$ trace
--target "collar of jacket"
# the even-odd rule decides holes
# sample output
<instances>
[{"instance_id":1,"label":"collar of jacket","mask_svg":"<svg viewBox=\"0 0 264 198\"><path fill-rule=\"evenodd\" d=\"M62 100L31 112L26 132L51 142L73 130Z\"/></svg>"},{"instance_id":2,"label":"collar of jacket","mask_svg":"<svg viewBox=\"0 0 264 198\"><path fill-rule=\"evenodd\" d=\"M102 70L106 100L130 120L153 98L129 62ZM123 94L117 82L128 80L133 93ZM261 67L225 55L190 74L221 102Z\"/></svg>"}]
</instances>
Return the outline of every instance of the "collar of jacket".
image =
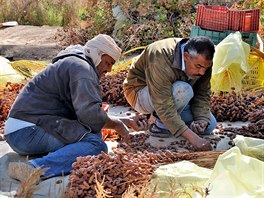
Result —
<instances>
[{"instance_id":1,"label":"collar of jacket","mask_svg":"<svg viewBox=\"0 0 264 198\"><path fill-rule=\"evenodd\" d=\"M182 70L182 59L181 46L182 44L187 42L190 39L182 39L181 41L176 44L173 63L172 66L172 68L174 68Z\"/></svg>"}]
</instances>

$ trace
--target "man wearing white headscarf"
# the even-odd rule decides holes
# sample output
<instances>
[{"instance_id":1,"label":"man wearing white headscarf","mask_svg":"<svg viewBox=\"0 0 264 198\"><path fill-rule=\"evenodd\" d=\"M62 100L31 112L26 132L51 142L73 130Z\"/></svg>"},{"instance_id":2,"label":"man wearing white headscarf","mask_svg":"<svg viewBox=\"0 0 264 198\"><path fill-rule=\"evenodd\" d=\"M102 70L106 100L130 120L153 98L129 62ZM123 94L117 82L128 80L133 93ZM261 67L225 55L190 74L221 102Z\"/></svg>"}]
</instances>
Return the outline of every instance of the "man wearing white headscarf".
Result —
<instances>
[{"instance_id":1,"label":"man wearing white headscarf","mask_svg":"<svg viewBox=\"0 0 264 198\"><path fill-rule=\"evenodd\" d=\"M99 35L88 41L85 46L77 45L68 47L57 55L49 66L32 79L25 86L18 96L10 111L9 116L5 124L4 135L11 148L18 153L22 155L43 155L43 157L30 160L28 164L18 163L10 163L8 170L10 176L21 181L27 178L34 169L39 167L48 169L43 176L47 177L65 174L69 174L72 169L72 164L78 156L97 155L102 151L107 152L107 145L101 140L101 132L102 128L114 129L125 141L129 132L128 127L138 130L142 130L147 128L147 124L139 120L141 116L136 116L129 119L119 119L108 116L106 112L102 109L102 102L100 86L100 77L111 70L112 66L121 56L121 50L110 36L102 34Z\"/></svg>"}]
</instances>

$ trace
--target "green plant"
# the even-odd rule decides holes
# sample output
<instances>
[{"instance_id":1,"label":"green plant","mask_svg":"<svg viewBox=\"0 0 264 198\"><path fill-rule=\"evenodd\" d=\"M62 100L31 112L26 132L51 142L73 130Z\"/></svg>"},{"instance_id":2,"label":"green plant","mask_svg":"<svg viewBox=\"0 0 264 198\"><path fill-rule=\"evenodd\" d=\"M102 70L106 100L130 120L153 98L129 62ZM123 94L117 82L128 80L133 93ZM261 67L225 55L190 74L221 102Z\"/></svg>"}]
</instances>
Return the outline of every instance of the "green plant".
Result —
<instances>
[{"instance_id":1,"label":"green plant","mask_svg":"<svg viewBox=\"0 0 264 198\"><path fill-rule=\"evenodd\" d=\"M113 16L112 9L112 5L110 1L104 0L99 1L91 1L78 5L80 6L76 15L77 16L75 25L71 24L65 27L56 37L60 42L60 47L64 48L72 44L83 44L96 35L100 33L103 33L111 35L114 29L115 20ZM86 28L81 28L80 21L86 21Z\"/></svg>"},{"instance_id":2,"label":"green plant","mask_svg":"<svg viewBox=\"0 0 264 198\"><path fill-rule=\"evenodd\" d=\"M63 25L62 22L63 20L63 16L59 10L58 6L52 2L48 1L42 1L43 6L45 10L46 16L46 25L55 26L59 26Z\"/></svg>"},{"instance_id":3,"label":"green plant","mask_svg":"<svg viewBox=\"0 0 264 198\"><path fill-rule=\"evenodd\" d=\"M13 20L17 21L21 25L49 25L64 26L70 24L75 26L74 22L77 18L76 14L77 12L76 10L80 7L80 3L85 0L79 0L77 3L73 0L26 0L20 1L22 0L0 0L0 21L8 21Z\"/></svg>"}]
</instances>

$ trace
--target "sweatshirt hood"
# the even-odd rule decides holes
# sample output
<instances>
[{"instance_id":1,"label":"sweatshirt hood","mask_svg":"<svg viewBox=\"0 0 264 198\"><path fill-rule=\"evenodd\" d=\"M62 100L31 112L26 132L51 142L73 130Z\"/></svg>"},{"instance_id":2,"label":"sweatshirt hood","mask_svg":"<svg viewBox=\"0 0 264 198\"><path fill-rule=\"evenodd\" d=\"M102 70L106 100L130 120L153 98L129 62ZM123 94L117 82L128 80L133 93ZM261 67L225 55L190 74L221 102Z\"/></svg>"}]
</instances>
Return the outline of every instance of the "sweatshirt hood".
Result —
<instances>
[{"instance_id":1,"label":"sweatshirt hood","mask_svg":"<svg viewBox=\"0 0 264 198\"><path fill-rule=\"evenodd\" d=\"M61 51L57 54L57 56L52 59L52 63L54 63L58 61L58 60L68 56L72 56L70 55L81 57L79 58L84 59L86 60L87 58L85 54L85 48L81 45L77 44L79 45L73 45L69 46L65 49ZM93 65L94 65L93 61L90 59L92 61Z\"/></svg>"}]
</instances>

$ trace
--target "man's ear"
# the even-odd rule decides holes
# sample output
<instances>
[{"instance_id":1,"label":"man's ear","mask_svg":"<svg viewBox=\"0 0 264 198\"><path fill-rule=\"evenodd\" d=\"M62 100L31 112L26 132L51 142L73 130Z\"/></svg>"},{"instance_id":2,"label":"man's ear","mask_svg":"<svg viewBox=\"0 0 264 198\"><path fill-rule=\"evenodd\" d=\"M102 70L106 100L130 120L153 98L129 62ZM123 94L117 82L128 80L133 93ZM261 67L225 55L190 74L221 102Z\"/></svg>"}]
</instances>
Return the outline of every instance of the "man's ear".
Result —
<instances>
[{"instance_id":1,"label":"man's ear","mask_svg":"<svg viewBox=\"0 0 264 198\"><path fill-rule=\"evenodd\" d=\"M186 60L190 57L189 52L184 52L184 60Z\"/></svg>"}]
</instances>

